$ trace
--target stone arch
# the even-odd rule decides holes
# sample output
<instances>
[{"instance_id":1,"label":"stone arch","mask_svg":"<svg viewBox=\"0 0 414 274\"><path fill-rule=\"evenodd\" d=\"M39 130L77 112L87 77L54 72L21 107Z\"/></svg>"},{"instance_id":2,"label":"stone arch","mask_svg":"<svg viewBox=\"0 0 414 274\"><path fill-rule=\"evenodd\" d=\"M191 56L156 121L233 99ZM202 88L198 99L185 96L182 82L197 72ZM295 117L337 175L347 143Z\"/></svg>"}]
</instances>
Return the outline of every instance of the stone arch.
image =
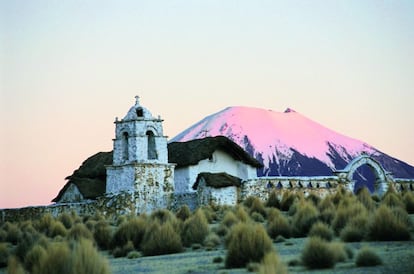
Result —
<instances>
[{"instance_id":1,"label":"stone arch","mask_svg":"<svg viewBox=\"0 0 414 274\"><path fill-rule=\"evenodd\" d=\"M368 155L366 154L362 154L351 161L345 168L345 169L340 171L340 177L345 177L352 191L354 191L355 183L353 179L354 174L358 168L365 165L369 166L373 172L376 178L374 185L375 189L375 192L381 195L386 192L388 187L387 180L387 173L380 163Z\"/></svg>"},{"instance_id":2,"label":"stone arch","mask_svg":"<svg viewBox=\"0 0 414 274\"><path fill-rule=\"evenodd\" d=\"M150 130L147 130L146 134L147 136L147 156L149 160L154 160L158 159L158 155L156 147L156 143L155 136L154 132Z\"/></svg>"}]
</instances>

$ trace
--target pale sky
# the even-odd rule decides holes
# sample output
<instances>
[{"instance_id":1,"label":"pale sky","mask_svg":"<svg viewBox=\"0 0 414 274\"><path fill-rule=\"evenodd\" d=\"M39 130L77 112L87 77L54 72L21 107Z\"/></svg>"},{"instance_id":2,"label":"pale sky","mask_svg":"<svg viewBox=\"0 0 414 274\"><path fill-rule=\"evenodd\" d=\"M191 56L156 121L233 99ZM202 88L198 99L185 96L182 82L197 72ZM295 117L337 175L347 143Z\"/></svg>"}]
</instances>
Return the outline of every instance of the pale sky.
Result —
<instances>
[{"instance_id":1,"label":"pale sky","mask_svg":"<svg viewBox=\"0 0 414 274\"><path fill-rule=\"evenodd\" d=\"M64 179L88 157L97 152L111 150L115 117L123 117L134 102L134 95L140 95L142 104L164 119L164 133L172 137L204 117L228 106L242 105L282 111L288 107L338 132L361 140L394 157L414 166L414 1L222 1L96 1L0 0L0 208L49 204L65 183Z\"/></svg>"}]
</instances>

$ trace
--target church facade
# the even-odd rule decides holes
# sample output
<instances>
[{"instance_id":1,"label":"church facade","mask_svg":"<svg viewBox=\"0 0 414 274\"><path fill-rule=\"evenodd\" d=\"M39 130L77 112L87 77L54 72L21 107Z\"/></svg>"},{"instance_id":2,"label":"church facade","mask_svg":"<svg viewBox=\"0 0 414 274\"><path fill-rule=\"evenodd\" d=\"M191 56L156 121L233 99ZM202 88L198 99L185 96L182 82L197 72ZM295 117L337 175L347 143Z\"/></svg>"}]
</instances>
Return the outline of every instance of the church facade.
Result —
<instances>
[{"instance_id":1,"label":"church facade","mask_svg":"<svg viewBox=\"0 0 414 274\"><path fill-rule=\"evenodd\" d=\"M142 106L139 101L138 95L134 106L133 105L122 120L115 119L115 136L113 148L113 164L106 167L107 178L106 185L106 195L118 195L126 192L130 194L136 207L136 212L149 212L157 208L165 208L169 206L174 194L174 164L168 163L167 137L163 135L162 119L153 117L150 111Z\"/></svg>"}]
</instances>

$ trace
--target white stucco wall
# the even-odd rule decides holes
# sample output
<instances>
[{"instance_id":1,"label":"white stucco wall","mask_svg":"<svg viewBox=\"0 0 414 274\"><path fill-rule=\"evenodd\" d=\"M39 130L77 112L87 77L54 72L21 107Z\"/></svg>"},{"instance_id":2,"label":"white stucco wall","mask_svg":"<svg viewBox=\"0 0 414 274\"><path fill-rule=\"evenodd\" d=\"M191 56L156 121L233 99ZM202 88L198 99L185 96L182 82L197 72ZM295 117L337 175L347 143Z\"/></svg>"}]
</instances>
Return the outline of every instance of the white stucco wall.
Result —
<instances>
[{"instance_id":1,"label":"white stucco wall","mask_svg":"<svg viewBox=\"0 0 414 274\"><path fill-rule=\"evenodd\" d=\"M206 186L204 179L202 178L199 183L197 191L199 204L202 205L207 205L212 203L218 205L228 205L232 206L237 204L238 195L237 191L237 187L233 186L226 187L220 188L215 188Z\"/></svg>"},{"instance_id":2,"label":"white stucco wall","mask_svg":"<svg viewBox=\"0 0 414 274\"><path fill-rule=\"evenodd\" d=\"M206 172L216 173L225 172L229 174L240 178L244 180L256 177L256 168L239 161L234 160L231 156L224 152L220 150L216 150L213 154L212 160L207 159L201 160L198 164L182 168L175 169L175 188L177 193L195 192L192 188L199 173Z\"/></svg>"},{"instance_id":3,"label":"white stucco wall","mask_svg":"<svg viewBox=\"0 0 414 274\"><path fill-rule=\"evenodd\" d=\"M121 166L107 166L106 193L109 194L116 194L122 191L133 192L134 190L135 173L133 165L125 165Z\"/></svg>"}]
</instances>

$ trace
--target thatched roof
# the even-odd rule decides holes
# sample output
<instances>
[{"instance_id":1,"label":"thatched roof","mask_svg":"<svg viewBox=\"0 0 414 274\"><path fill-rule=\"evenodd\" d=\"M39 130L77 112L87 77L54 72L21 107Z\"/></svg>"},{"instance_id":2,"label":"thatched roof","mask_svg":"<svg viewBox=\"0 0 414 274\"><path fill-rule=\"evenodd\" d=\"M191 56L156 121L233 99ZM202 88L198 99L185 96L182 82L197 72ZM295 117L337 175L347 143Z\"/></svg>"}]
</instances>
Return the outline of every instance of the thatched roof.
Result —
<instances>
[{"instance_id":1,"label":"thatched roof","mask_svg":"<svg viewBox=\"0 0 414 274\"><path fill-rule=\"evenodd\" d=\"M226 152L235 159L255 167L262 167L262 164L248 154L245 150L225 136L218 136L214 137L208 137L201 139L197 139L185 142L174 142L168 144L168 155L170 163L176 163L178 168L191 165L195 165L201 160L210 158L215 150L221 150Z\"/></svg>"},{"instance_id":2,"label":"thatched roof","mask_svg":"<svg viewBox=\"0 0 414 274\"><path fill-rule=\"evenodd\" d=\"M224 172L220 173L215 173L203 172L198 175L196 181L193 186L193 188L195 191L198 187L201 178L205 179L206 186L212 187L215 188L220 188L232 186L240 187L241 183L241 179L237 177L228 174Z\"/></svg>"},{"instance_id":3,"label":"thatched roof","mask_svg":"<svg viewBox=\"0 0 414 274\"><path fill-rule=\"evenodd\" d=\"M71 184L75 184L85 199L95 199L96 197L104 195L106 188L106 170L105 165L109 165L112 164L112 152L100 152L86 159L79 168L73 172L73 174L65 178L69 181L65 185L59 192L57 196L51 202L59 202L62 196Z\"/></svg>"}]
</instances>

